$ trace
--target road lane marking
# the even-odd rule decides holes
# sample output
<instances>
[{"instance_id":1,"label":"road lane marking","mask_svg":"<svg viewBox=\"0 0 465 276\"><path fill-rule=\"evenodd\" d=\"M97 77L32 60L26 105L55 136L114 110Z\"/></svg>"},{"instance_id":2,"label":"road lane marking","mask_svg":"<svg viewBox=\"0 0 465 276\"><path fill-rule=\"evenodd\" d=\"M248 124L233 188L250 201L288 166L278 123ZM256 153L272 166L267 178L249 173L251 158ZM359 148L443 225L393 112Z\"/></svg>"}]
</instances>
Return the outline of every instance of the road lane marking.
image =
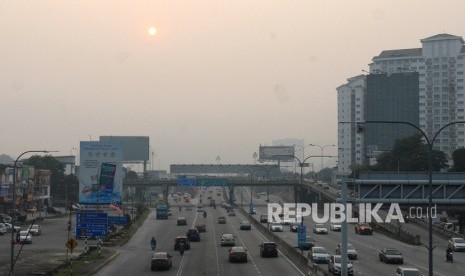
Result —
<instances>
[{"instance_id":1,"label":"road lane marking","mask_svg":"<svg viewBox=\"0 0 465 276\"><path fill-rule=\"evenodd\" d=\"M212 213L210 217L211 221L212 229L214 242L215 254L216 254L217 270L218 276L220 275L220 269L219 262L218 249L216 240L216 236L214 224L213 219L213 215Z\"/></svg>"},{"instance_id":2,"label":"road lane marking","mask_svg":"<svg viewBox=\"0 0 465 276\"><path fill-rule=\"evenodd\" d=\"M261 271L260 270L255 262L255 261L251 254L247 254L250 258L254 266L257 271L258 275L262 275ZM232 227L237 236L241 243L244 248L247 248L244 243L235 227ZM245 218L241 216L243 219Z\"/></svg>"}]
</instances>

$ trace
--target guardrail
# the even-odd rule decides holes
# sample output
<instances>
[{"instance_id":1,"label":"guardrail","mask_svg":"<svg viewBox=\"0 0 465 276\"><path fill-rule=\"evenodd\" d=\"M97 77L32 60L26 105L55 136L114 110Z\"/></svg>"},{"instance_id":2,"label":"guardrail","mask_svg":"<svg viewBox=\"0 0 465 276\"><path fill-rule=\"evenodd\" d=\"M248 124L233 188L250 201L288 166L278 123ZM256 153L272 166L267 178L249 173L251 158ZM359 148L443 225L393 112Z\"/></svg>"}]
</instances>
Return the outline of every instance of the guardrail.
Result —
<instances>
[{"instance_id":1,"label":"guardrail","mask_svg":"<svg viewBox=\"0 0 465 276\"><path fill-rule=\"evenodd\" d=\"M253 216L249 214L243 209L234 204L233 204L244 217L248 218L249 222L263 235L270 241L275 242L278 246L279 251L284 255L290 260L302 271L307 275L320 276L328 276L329 274L319 266L309 262L308 257L304 256L302 251L297 248L290 245L286 241L275 235L265 226L254 218Z\"/></svg>"},{"instance_id":2,"label":"guardrail","mask_svg":"<svg viewBox=\"0 0 465 276\"><path fill-rule=\"evenodd\" d=\"M439 227L440 226L433 225L433 232L442 236L448 239L452 238L453 237L457 237L464 238L464 235L460 234L450 230ZM412 218L410 221L414 223L422 226L428 229L429 225L428 222L418 218Z\"/></svg>"}]
</instances>

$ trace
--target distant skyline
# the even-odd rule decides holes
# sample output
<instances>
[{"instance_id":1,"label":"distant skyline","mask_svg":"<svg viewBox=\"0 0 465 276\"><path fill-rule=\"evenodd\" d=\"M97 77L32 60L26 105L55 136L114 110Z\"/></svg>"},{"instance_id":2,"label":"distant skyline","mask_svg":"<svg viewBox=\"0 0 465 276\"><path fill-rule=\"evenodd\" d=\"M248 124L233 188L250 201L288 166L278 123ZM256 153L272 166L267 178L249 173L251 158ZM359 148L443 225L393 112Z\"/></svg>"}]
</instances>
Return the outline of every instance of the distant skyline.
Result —
<instances>
[{"instance_id":1,"label":"distant skyline","mask_svg":"<svg viewBox=\"0 0 465 276\"><path fill-rule=\"evenodd\" d=\"M305 144L337 144L337 88L349 78L364 73L372 59L384 50L419 48L421 39L442 33L465 37L463 19L464 1L402 1L366 0L341 2L301 0L280 1L218 0L192 1L88 1L63 2L45 0L41 1L4 1L0 3L0 65L3 69L0 75L0 114L3 119L0 152L15 158L26 150L59 150L55 155L75 155L80 141L98 140L99 135L150 136L150 151L154 153L154 169L168 170L170 164L216 163L216 157L221 156L221 163L252 163L260 145L271 145L272 141L289 137L305 140ZM312 147L305 150L306 154L319 154L320 149ZM325 153L337 155L337 147L325 148ZM325 161L325 166L334 166L336 160ZM315 159L315 169L319 171L320 163Z\"/></svg>"}]
</instances>

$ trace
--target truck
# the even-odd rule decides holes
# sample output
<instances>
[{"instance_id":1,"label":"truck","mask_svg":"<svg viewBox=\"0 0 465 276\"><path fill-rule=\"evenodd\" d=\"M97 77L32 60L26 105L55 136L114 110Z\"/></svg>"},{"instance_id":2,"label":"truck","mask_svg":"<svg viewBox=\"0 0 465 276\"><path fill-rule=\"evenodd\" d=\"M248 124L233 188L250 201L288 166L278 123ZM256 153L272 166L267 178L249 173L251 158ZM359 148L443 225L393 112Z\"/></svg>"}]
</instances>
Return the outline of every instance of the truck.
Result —
<instances>
[{"instance_id":1,"label":"truck","mask_svg":"<svg viewBox=\"0 0 465 276\"><path fill-rule=\"evenodd\" d=\"M214 199L210 199L210 202L209 206L212 207L216 207L216 204Z\"/></svg>"},{"instance_id":2,"label":"truck","mask_svg":"<svg viewBox=\"0 0 465 276\"><path fill-rule=\"evenodd\" d=\"M164 219L168 219L168 206L165 204L158 204L156 208L156 219L160 219L160 220Z\"/></svg>"}]
</instances>

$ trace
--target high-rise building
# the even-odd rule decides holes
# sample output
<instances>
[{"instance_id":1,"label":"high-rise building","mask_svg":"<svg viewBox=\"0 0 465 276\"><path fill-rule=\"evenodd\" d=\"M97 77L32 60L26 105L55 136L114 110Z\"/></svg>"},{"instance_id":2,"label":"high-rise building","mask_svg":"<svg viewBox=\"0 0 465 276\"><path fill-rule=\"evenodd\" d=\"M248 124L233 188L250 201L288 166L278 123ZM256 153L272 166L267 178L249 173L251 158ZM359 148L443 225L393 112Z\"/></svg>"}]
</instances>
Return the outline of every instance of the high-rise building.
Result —
<instances>
[{"instance_id":1,"label":"high-rise building","mask_svg":"<svg viewBox=\"0 0 465 276\"><path fill-rule=\"evenodd\" d=\"M383 51L372 59L370 66L370 75L362 75L348 79L348 83L337 88L338 96L338 122L360 122L371 120L406 121L416 125L431 138L444 126L452 121L465 121L465 90L464 86L465 70L465 42L462 37L445 34L439 34L421 40L422 48L390 50ZM346 173L351 171L350 167L355 164L366 164L372 152L389 150L396 136L401 136L414 133L414 129L409 131L407 126L394 128L387 126L370 127L369 132L357 132L357 124L339 124L338 131L339 155L339 172ZM450 157L455 149L465 147L465 124L455 124L443 130L435 140L434 148L442 151Z\"/></svg>"}]
</instances>

